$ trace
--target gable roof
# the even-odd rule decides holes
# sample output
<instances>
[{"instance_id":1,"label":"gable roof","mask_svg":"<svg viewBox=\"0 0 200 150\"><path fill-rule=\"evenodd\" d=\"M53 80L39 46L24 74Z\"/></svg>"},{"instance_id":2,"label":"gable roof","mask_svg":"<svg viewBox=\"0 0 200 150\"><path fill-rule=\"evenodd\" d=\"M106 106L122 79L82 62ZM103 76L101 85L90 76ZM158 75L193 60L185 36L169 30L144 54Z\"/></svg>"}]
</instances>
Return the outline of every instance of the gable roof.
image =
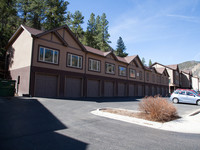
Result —
<instances>
[{"instance_id":1,"label":"gable roof","mask_svg":"<svg viewBox=\"0 0 200 150\"><path fill-rule=\"evenodd\" d=\"M45 32L34 28L29 27L25 25L21 25L21 27L25 29L32 35L35 35Z\"/></svg>"},{"instance_id":2,"label":"gable roof","mask_svg":"<svg viewBox=\"0 0 200 150\"><path fill-rule=\"evenodd\" d=\"M177 70L178 69L178 65L176 64L172 64L174 65L167 65L167 67L174 69L172 70Z\"/></svg>"},{"instance_id":3,"label":"gable roof","mask_svg":"<svg viewBox=\"0 0 200 150\"><path fill-rule=\"evenodd\" d=\"M154 63L150 66L152 67L157 64L162 66L166 68L168 68L174 70L178 70L179 72L179 69L178 64L170 65L164 65L157 62Z\"/></svg>"},{"instance_id":4,"label":"gable roof","mask_svg":"<svg viewBox=\"0 0 200 150\"><path fill-rule=\"evenodd\" d=\"M55 34L56 37L61 41L63 45L68 46L68 44L57 31L57 30L62 29L66 29L68 32L77 43L82 49L84 51L88 52L105 57L109 55L109 54L113 56L115 60L128 64L129 64L136 59L138 59L140 64L144 69L144 66L141 61L138 55L129 56L123 57L116 56L113 51L104 52L100 50L87 46L85 46L77 39L73 33L69 28L67 25L63 25L63 26L46 31L43 31L29 27L25 25L20 25L20 26L10 39L8 43L7 47L15 41L22 32L22 31L26 30L32 37L38 38L49 33L51 33Z\"/></svg>"}]
</instances>

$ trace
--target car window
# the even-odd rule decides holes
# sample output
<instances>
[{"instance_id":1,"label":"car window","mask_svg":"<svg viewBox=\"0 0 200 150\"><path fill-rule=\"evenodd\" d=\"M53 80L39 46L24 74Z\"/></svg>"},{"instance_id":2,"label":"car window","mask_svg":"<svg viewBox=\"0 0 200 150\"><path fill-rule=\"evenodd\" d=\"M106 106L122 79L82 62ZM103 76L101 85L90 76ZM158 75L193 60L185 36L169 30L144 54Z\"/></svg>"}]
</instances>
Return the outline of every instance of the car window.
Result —
<instances>
[{"instance_id":1,"label":"car window","mask_svg":"<svg viewBox=\"0 0 200 150\"><path fill-rule=\"evenodd\" d=\"M174 94L178 94L180 92L178 91L174 91Z\"/></svg>"},{"instance_id":2,"label":"car window","mask_svg":"<svg viewBox=\"0 0 200 150\"><path fill-rule=\"evenodd\" d=\"M179 91L179 94L184 95L185 95L185 91Z\"/></svg>"},{"instance_id":3,"label":"car window","mask_svg":"<svg viewBox=\"0 0 200 150\"><path fill-rule=\"evenodd\" d=\"M190 96L194 96L194 93L189 91L187 91L187 95Z\"/></svg>"}]
</instances>

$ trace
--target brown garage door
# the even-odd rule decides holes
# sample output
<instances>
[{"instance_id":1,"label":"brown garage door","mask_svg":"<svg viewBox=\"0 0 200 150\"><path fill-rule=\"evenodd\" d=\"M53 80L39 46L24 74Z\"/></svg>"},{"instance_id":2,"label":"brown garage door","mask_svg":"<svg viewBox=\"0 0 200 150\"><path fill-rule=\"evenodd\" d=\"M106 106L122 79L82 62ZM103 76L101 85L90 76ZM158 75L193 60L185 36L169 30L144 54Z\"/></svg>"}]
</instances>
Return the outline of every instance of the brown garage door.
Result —
<instances>
[{"instance_id":1,"label":"brown garage door","mask_svg":"<svg viewBox=\"0 0 200 150\"><path fill-rule=\"evenodd\" d=\"M104 96L106 97L110 97L114 96L114 83L110 81L105 81L104 84Z\"/></svg>"},{"instance_id":2,"label":"brown garage door","mask_svg":"<svg viewBox=\"0 0 200 150\"><path fill-rule=\"evenodd\" d=\"M145 85L145 96L149 96L149 86L147 85Z\"/></svg>"},{"instance_id":3,"label":"brown garage door","mask_svg":"<svg viewBox=\"0 0 200 150\"><path fill-rule=\"evenodd\" d=\"M138 96L143 96L143 94L142 85L138 85Z\"/></svg>"},{"instance_id":4,"label":"brown garage door","mask_svg":"<svg viewBox=\"0 0 200 150\"><path fill-rule=\"evenodd\" d=\"M56 80L58 80L57 76L50 75L36 74L35 79L35 96L42 97L56 97L57 95L58 81Z\"/></svg>"},{"instance_id":5,"label":"brown garage door","mask_svg":"<svg viewBox=\"0 0 200 150\"><path fill-rule=\"evenodd\" d=\"M134 84L130 84L129 87L129 96L135 96L135 88Z\"/></svg>"},{"instance_id":6,"label":"brown garage door","mask_svg":"<svg viewBox=\"0 0 200 150\"><path fill-rule=\"evenodd\" d=\"M100 87L100 81L98 80L88 80L87 83L87 97L99 97L100 96L99 92L100 94L100 89L99 91Z\"/></svg>"},{"instance_id":7,"label":"brown garage door","mask_svg":"<svg viewBox=\"0 0 200 150\"><path fill-rule=\"evenodd\" d=\"M81 97L82 95L82 79L80 78L67 78L69 77L65 78L65 97Z\"/></svg>"},{"instance_id":8,"label":"brown garage door","mask_svg":"<svg viewBox=\"0 0 200 150\"><path fill-rule=\"evenodd\" d=\"M126 88L125 83L118 83L118 96L125 96L126 94L125 95Z\"/></svg>"}]
</instances>

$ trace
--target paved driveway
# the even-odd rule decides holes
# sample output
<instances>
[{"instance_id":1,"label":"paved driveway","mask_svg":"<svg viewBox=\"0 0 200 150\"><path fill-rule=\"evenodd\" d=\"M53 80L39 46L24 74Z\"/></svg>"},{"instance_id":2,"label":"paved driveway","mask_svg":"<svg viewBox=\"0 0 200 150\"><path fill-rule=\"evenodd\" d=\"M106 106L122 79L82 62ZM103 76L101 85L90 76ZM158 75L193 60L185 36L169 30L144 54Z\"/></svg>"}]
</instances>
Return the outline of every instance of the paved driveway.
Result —
<instances>
[{"instance_id":1,"label":"paved driveway","mask_svg":"<svg viewBox=\"0 0 200 150\"><path fill-rule=\"evenodd\" d=\"M122 150L145 149L161 149L165 150L174 149L178 150L179 149L199 149L200 145L199 141L200 135L194 134L187 134L164 131L145 127L110 119L97 116L91 114L90 111L104 107L111 107L131 109L136 110L139 99L135 100L126 98L122 99L104 99L103 101L99 99L91 99L86 101L82 100L62 100L56 99L34 98L15 98L11 99L0 99L0 149L3 150L51 150L49 149L58 150L111 150ZM192 111L199 107L193 105L178 104L176 105L180 110L181 112Z\"/></svg>"}]
</instances>

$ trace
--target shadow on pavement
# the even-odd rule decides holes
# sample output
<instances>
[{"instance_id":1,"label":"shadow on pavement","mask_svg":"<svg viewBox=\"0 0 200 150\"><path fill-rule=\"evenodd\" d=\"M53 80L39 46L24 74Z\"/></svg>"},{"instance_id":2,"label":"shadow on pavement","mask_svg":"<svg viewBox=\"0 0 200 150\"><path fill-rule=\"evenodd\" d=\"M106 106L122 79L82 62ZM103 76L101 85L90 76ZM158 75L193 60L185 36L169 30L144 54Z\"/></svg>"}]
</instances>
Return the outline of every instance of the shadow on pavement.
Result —
<instances>
[{"instance_id":1,"label":"shadow on pavement","mask_svg":"<svg viewBox=\"0 0 200 150\"><path fill-rule=\"evenodd\" d=\"M61 122L47 109L36 99L22 99L18 98L6 99L0 98L0 149L2 150L6 149L7 150L19 150L17 149L24 150L38 149L45 150L54 149L59 150L74 149L85 150L88 144L77 140L70 137L65 136L55 132L56 130L67 129L67 127Z\"/></svg>"}]
</instances>

